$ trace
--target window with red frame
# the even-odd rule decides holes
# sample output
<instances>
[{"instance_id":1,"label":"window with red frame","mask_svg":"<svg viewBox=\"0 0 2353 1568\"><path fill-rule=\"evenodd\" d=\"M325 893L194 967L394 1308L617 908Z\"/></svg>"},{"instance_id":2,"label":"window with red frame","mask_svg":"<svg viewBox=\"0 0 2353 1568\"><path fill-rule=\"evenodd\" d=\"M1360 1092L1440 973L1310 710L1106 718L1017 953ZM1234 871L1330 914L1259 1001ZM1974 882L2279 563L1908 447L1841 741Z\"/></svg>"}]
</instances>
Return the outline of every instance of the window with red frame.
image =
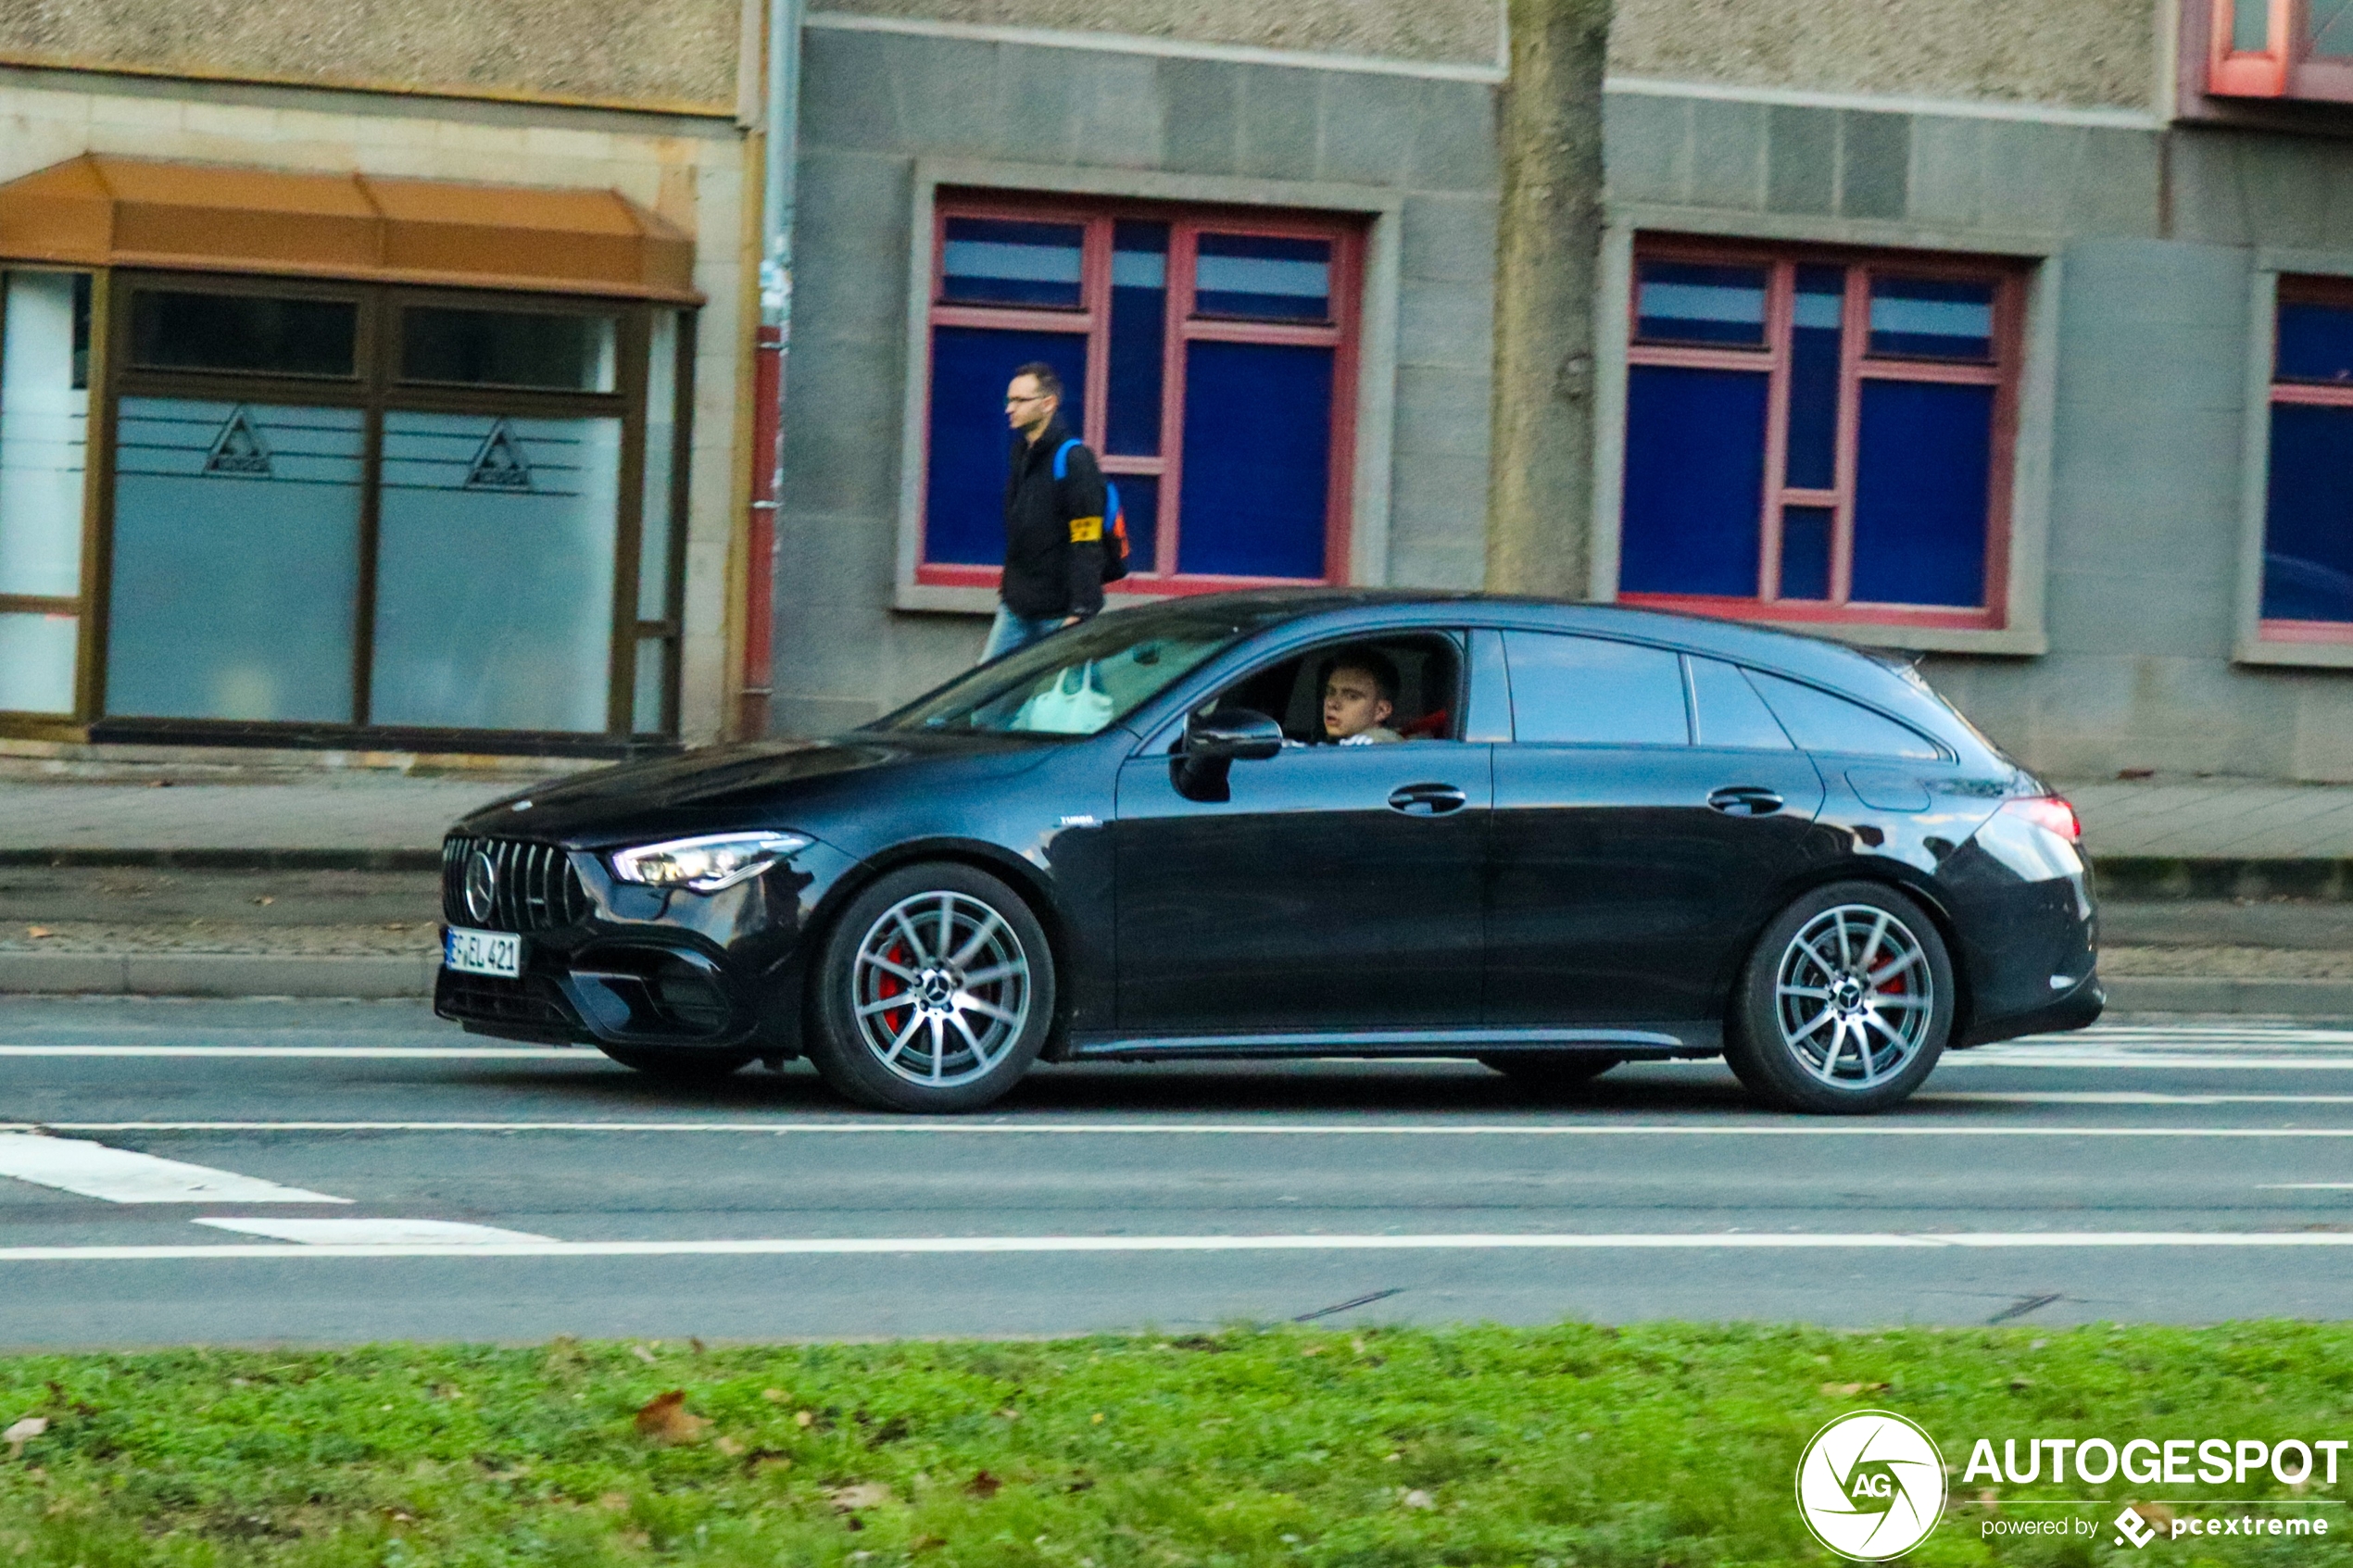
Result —
<instances>
[{"instance_id":1,"label":"window with red frame","mask_svg":"<svg viewBox=\"0 0 2353 1568\"><path fill-rule=\"evenodd\" d=\"M1638 254L1631 317L1619 578L1621 598L1755 617L1982 628L2000 624L2020 285L2016 270L1885 254L1858 257L1646 245Z\"/></svg>"},{"instance_id":2,"label":"window with red frame","mask_svg":"<svg viewBox=\"0 0 2353 1568\"><path fill-rule=\"evenodd\" d=\"M2209 0L2207 92L2221 97L2353 101L2353 0Z\"/></svg>"},{"instance_id":3,"label":"window with red frame","mask_svg":"<svg viewBox=\"0 0 2353 1568\"><path fill-rule=\"evenodd\" d=\"M1094 450L1119 495L1130 540L1130 575L1113 590L1168 594L1270 582L1341 581L1346 570L1359 231L1344 221L1267 214L943 197L937 207L930 322L924 528L919 583L993 585L1003 552L1002 499L1011 444L1002 400L1013 371L1031 360L1053 365L1064 386L1062 420Z\"/></svg>"},{"instance_id":4,"label":"window with red frame","mask_svg":"<svg viewBox=\"0 0 2353 1568\"><path fill-rule=\"evenodd\" d=\"M2270 395L2270 451L2261 596L2262 635L2269 641L2353 641L2353 282L2283 279L2277 308L2273 376Z\"/></svg>"}]
</instances>

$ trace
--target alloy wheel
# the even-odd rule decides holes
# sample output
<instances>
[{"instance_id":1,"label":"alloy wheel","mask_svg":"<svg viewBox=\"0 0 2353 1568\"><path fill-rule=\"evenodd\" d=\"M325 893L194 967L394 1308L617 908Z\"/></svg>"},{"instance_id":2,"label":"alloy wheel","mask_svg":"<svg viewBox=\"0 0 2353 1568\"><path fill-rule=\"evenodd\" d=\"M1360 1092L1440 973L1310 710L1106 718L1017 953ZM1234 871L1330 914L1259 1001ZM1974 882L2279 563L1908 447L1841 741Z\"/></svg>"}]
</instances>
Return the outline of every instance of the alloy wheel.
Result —
<instances>
[{"instance_id":1,"label":"alloy wheel","mask_svg":"<svg viewBox=\"0 0 2353 1568\"><path fill-rule=\"evenodd\" d=\"M1028 956L1013 928L987 902L956 891L927 891L899 900L872 923L858 947L852 975L852 1013L862 1043L882 1067L911 1084L937 1088L965 1084L988 1074L1014 1047L1027 1023L1033 991Z\"/></svg>"},{"instance_id":2,"label":"alloy wheel","mask_svg":"<svg viewBox=\"0 0 2353 1568\"><path fill-rule=\"evenodd\" d=\"M1848 1091L1872 1088L1897 1076L1919 1056L1931 1034L1937 1004L1932 970L1919 936L1890 910L1865 904L1843 904L1820 912L1801 927L1783 951L1775 974L1774 1010L1783 1045L1803 1071L1824 1085Z\"/></svg>"}]
</instances>

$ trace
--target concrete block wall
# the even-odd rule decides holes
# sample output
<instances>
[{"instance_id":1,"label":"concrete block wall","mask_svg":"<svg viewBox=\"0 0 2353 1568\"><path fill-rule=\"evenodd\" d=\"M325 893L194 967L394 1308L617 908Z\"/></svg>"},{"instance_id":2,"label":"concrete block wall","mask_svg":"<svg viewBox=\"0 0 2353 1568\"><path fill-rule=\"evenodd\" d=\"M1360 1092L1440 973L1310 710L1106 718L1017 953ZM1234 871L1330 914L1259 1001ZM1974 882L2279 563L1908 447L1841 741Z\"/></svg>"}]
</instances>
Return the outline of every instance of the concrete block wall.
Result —
<instances>
[{"instance_id":1,"label":"concrete block wall","mask_svg":"<svg viewBox=\"0 0 2353 1568\"><path fill-rule=\"evenodd\" d=\"M812 26L804 59L799 250L775 583L774 728L812 734L864 721L967 666L979 651L985 617L893 609L906 361L910 230L916 159L930 157L1377 187L1402 194L1389 581L1436 585L1475 584L1481 575L1494 210L1493 89L1481 82Z\"/></svg>"}]
</instances>

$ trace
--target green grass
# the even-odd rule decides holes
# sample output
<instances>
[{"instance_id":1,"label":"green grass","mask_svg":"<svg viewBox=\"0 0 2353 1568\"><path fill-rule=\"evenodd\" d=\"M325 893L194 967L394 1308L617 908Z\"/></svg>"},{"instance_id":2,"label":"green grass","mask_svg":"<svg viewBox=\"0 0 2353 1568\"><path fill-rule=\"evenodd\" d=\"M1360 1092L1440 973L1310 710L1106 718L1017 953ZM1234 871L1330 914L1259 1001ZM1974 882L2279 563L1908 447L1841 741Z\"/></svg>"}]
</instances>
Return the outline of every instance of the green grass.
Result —
<instances>
[{"instance_id":1,"label":"green grass","mask_svg":"<svg viewBox=\"0 0 2353 1568\"><path fill-rule=\"evenodd\" d=\"M1809 1436L1832 1415L1868 1404L1901 1411L1927 1427L1957 1472L1976 1436L2353 1437L2353 1328L2260 1323L2201 1330L2135 1328L1845 1334L1816 1329L1655 1325L1626 1329L1231 1332L1211 1336L715 1348L560 1343L535 1349L381 1346L341 1351L52 1355L0 1360L0 1429L29 1414L50 1422L13 1461L0 1449L0 1566L552 1564L641 1563L1016 1565L1296 1564L1332 1568L1500 1564L1623 1568L1833 1561L1807 1537L1792 1503L1793 1464ZM1991 1562L2068 1568L2113 1556L2174 1563L2336 1561L2353 1547L2353 1510L2324 1508L2334 1533L2323 1540L2185 1540L2120 1552L2104 1526L2089 1543L1986 1541L1974 1507L1956 1509L1913 1559L1932 1565ZM635 1412L671 1388L709 1425L674 1443L640 1434ZM2002 1487L2012 1496L2101 1496L2118 1504L2163 1494L2119 1481L2104 1487ZM2213 1496L2286 1495L2266 1477Z\"/></svg>"}]
</instances>

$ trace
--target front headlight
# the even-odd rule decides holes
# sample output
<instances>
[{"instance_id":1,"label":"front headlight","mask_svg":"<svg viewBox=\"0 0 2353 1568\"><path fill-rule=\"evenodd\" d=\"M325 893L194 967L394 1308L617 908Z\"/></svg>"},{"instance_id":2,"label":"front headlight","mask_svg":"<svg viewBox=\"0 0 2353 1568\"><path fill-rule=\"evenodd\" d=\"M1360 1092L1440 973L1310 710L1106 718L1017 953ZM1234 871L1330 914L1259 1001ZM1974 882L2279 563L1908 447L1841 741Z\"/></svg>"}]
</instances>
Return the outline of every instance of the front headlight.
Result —
<instances>
[{"instance_id":1,"label":"front headlight","mask_svg":"<svg viewBox=\"0 0 2353 1568\"><path fill-rule=\"evenodd\" d=\"M708 834L612 852L610 859L616 877L624 882L660 887L682 886L699 893L717 892L759 874L808 846L812 841L799 834L773 833Z\"/></svg>"}]
</instances>

